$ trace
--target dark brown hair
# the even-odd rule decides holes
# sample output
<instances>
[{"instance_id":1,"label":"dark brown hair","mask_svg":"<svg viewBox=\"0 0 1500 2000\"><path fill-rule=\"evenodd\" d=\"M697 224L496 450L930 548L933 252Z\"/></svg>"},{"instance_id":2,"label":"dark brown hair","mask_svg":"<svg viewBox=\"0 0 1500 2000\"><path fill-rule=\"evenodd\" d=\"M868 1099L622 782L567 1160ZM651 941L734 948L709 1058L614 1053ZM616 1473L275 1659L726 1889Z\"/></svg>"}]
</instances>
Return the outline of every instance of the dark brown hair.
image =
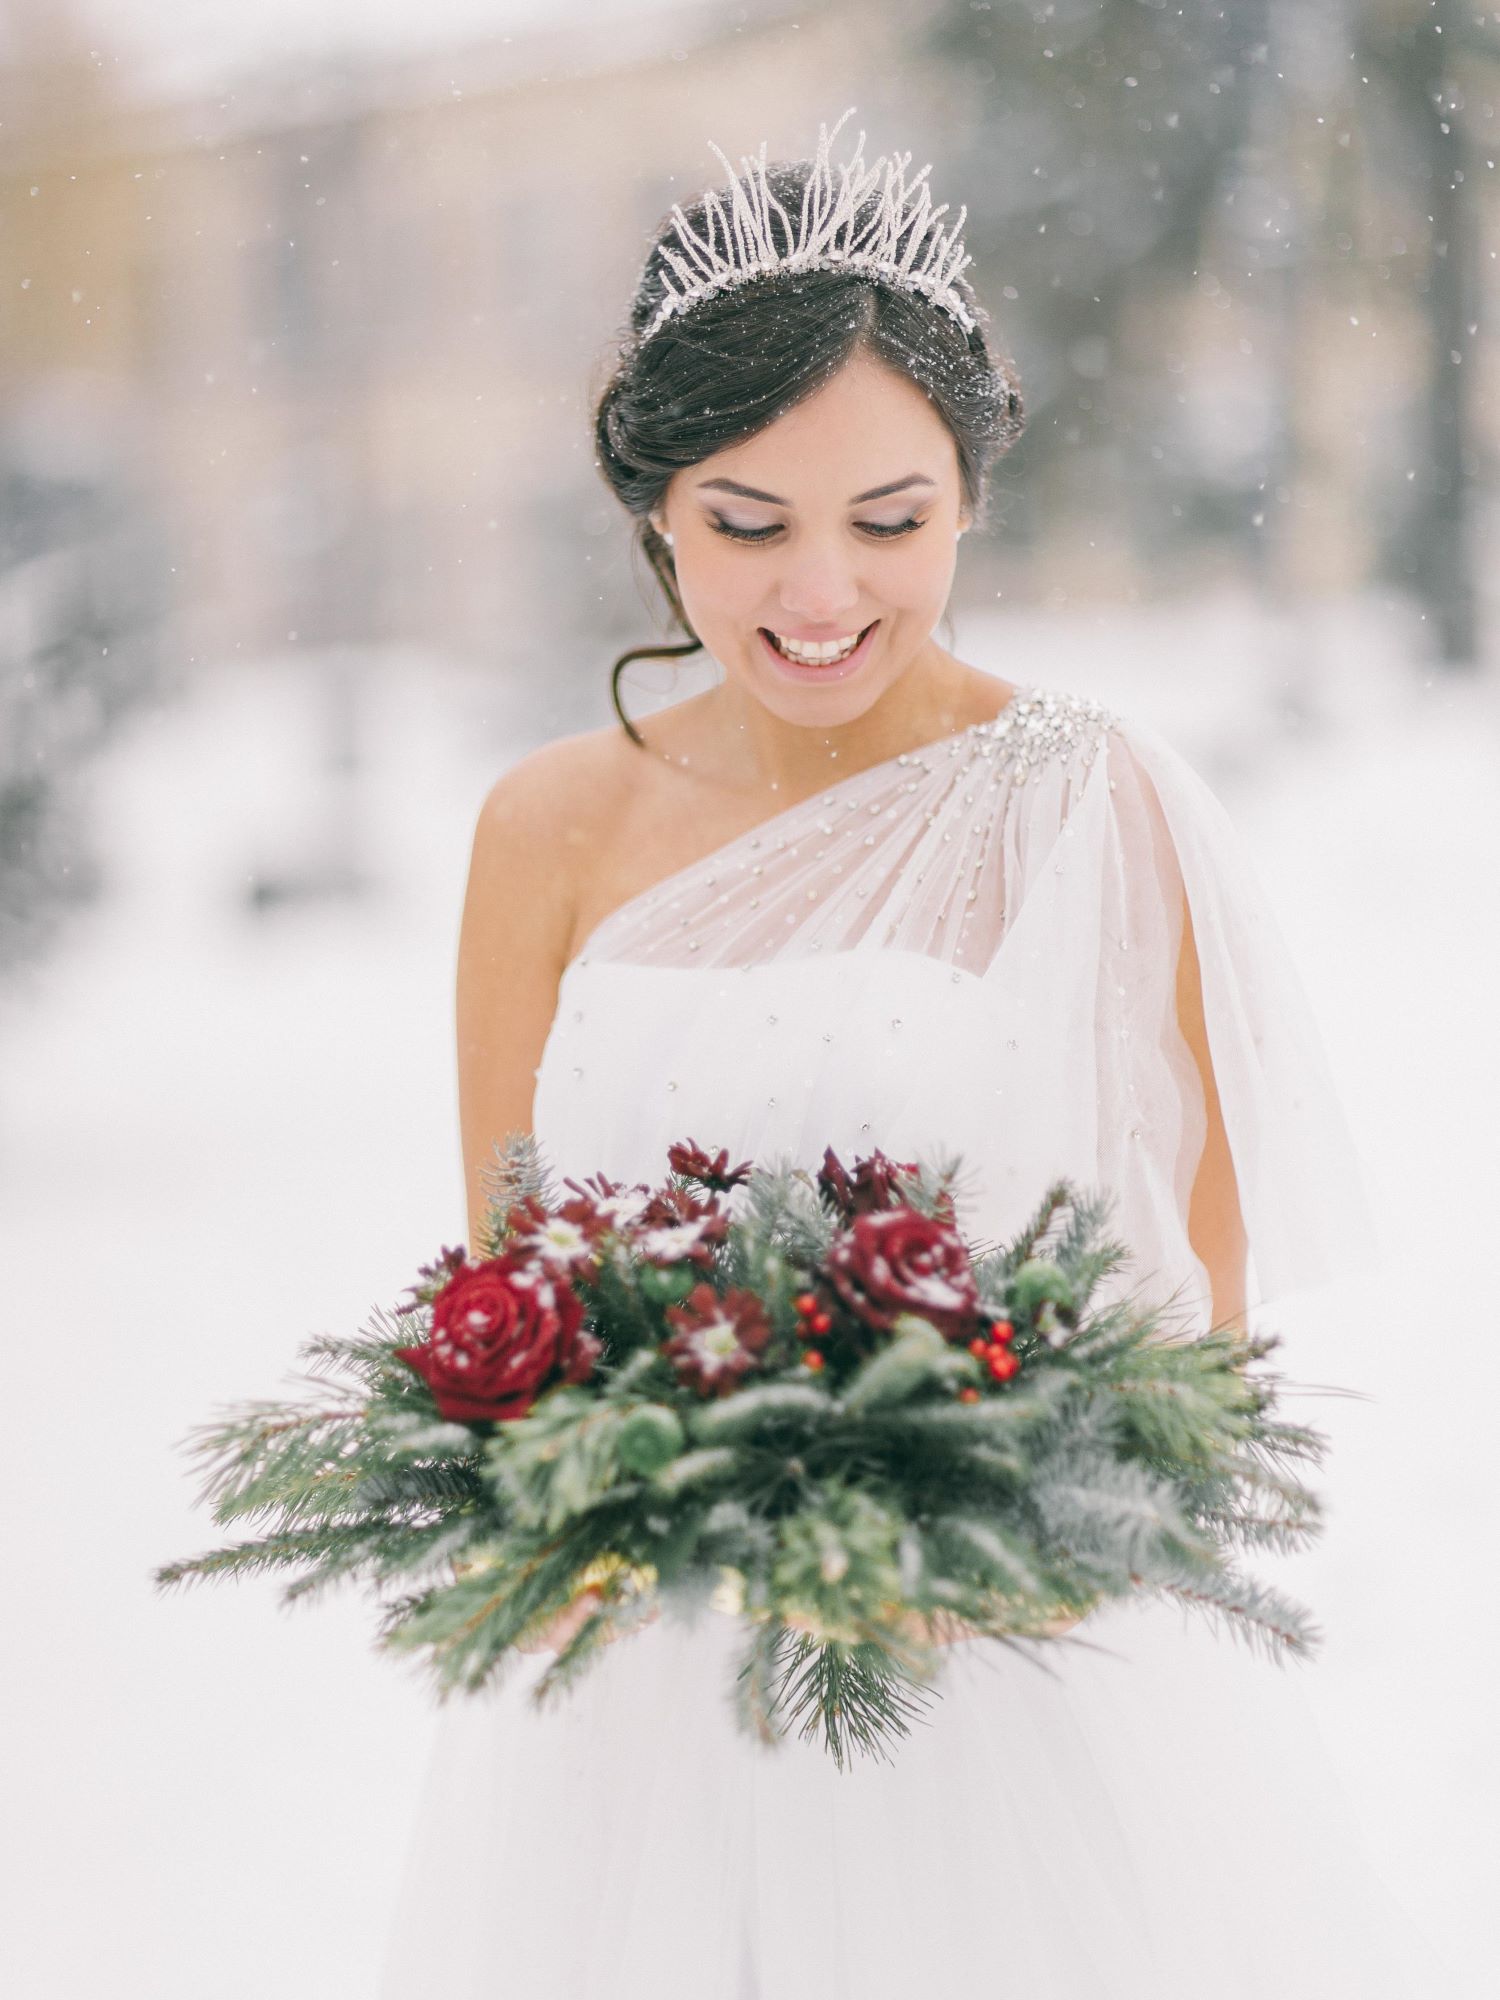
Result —
<instances>
[{"instance_id":1,"label":"dark brown hair","mask_svg":"<svg viewBox=\"0 0 1500 2000\"><path fill-rule=\"evenodd\" d=\"M637 537L687 643L634 647L615 660L611 680L612 703L629 736L643 742L620 703L619 676L636 657L681 657L701 649L678 594L671 550L649 521L674 474L752 436L821 387L858 355L869 356L912 380L925 392L954 437L965 510L977 527L987 520L987 471L1022 431L1023 407L1009 367L999 366L986 336L987 318L962 274L954 281L976 323L969 332L921 294L887 284L867 272L817 269L774 272L729 288L686 309L643 345L640 337L665 295L663 246L677 244L670 218L659 230L645 263L612 372L595 402L593 424L597 465L611 490L637 521ZM769 187L788 214L799 213L811 161L768 165ZM702 198L683 211L696 231L706 229ZM770 211L778 249L791 248L775 208Z\"/></svg>"}]
</instances>

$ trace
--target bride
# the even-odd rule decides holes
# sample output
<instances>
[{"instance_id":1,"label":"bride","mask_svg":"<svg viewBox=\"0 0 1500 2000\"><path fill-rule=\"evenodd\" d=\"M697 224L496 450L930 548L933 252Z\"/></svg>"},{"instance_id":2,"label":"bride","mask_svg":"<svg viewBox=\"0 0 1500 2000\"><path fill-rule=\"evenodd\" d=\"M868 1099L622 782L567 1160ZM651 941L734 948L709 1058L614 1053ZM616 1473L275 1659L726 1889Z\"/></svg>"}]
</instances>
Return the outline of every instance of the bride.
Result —
<instances>
[{"instance_id":1,"label":"bride","mask_svg":"<svg viewBox=\"0 0 1500 2000\"><path fill-rule=\"evenodd\" d=\"M1258 883L1216 798L1164 740L1075 693L978 669L936 643L963 534L984 522L987 470L1021 429L1021 400L966 278L961 246L905 163L829 163L841 118L809 164L756 163L665 225L642 271L618 362L595 411L597 463L631 516L687 643L723 667L718 685L635 724L613 694L622 725L558 740L521 759L486 797L475 836L457 969L460 1099L471 1243L479 1241L496 1142L530 1129L558 1175L658 1181L674 1138L758 1160L957 1150L968 1164L958 1212L971 1242L1007 1237L1058 1173L1114 1192L1114 1231L1134 1252L1122 1282L1169 1306L1168 1337L1185 1337L1345 1270L1364 1240L1358 1181L1314 1025ZM1416 1936L1368 1865L1296 1679L1184 1609L1160 1601L1105 1608L1028 1654L953 1632L933 1703L892 1758L840 1772L819 1745L790 1736L769 1749L738 1734L727 1695L742 1636L731 1608L676 1609L622 1640L556 1705L533 1706L529 1691L586 1598L496 1687L444 1705L386 1955L383 1993L471 2000L884 2000L917 1993L1055 2000L1379 2000L1415 1992Z\"/></svg>"}]
</instances>

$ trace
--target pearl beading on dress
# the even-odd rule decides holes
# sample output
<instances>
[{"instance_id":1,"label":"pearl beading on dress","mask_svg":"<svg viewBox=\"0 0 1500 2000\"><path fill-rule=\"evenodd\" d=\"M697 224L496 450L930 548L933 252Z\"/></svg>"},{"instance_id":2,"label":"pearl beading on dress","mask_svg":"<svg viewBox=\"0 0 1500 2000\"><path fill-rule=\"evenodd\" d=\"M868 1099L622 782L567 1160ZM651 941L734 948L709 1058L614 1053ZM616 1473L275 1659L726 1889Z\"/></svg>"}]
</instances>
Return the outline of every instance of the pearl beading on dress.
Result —
<instances>
[{"instance_id":1,"label":"pearl beading on dress","mask_svg":"<svg viewBox=\"0 0 1500 2000\"><path fill-rule=\"evenodd\" d=\"M1049 770L1072 784L1082 780L1117 717L1101 703L1077 694L1028 687L1018 692L999 715L915 751L900 753L783 812L629 900L598 924L575 963L583 967L607 938L615 947L607 955L646 963L683 964L703 952L705 934L732 904L736 938L752 932L756 947L745 956L717 959L718 968L746 970L774 955L842 889L875 906L892 870L879 866L882 836L900 849L892 864L903 867L912 843L900 846L911 827L924 851L912 880L920 885L945 847L942 872L955 886L936 917L934 938L912 947L953 959L980 901L982 873L995 841L1004 839L1016 787L1036 783ZM876 823L841 856L831 852L848 841L859 815ZM954 899L963 897L956 935L949 928ZM759 916L769 902L768 917L780 916L779 937ZM868 915L847 927L861 936L874 920ZM924 802L916 820L907 800L920 792ZM821 952L825 940L816 934L807 941L807 952ZM862 854L869 879L856 879ZM953 980L964 977L964 966L954 964Z\"/></svg>"}]
</instances>

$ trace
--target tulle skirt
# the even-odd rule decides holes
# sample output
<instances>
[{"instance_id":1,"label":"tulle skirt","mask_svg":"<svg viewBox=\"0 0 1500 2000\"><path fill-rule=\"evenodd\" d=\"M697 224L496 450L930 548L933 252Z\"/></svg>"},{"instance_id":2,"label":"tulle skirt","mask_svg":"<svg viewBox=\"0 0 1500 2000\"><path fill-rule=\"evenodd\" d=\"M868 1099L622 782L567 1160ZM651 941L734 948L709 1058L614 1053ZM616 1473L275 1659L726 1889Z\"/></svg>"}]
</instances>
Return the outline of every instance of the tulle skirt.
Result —
<instances>
[{"instance_id":1,"label":"tulle skirt","mask_svg":"<svg viewBox=\"0 0 1500 2000\"><path fill-rule=\"evenodd\" d=\"M620 1642L557 1702L537 1709L529 1692L551 1656L526 1655L499 1685L436 1708L433 1751L387 1942L380 2000L905 2000L914 1995L979 2000L1406 2000L1449 1989L1425 1978L1425 1941L1369 1863L1298 1678L1317 1664L1272 1664L1197 1615L1158 1601L1109 1606L1073 1629L1070 1641L1024 1654L983 1640L950 1646L934 1698L887 1762L861 1757L842 1773L821 1745L791 1735L769 1748L738 1732L729 1696L745 1637L738 1619L708 1605L676 1609Z\"/></svg>"}]
</instances>

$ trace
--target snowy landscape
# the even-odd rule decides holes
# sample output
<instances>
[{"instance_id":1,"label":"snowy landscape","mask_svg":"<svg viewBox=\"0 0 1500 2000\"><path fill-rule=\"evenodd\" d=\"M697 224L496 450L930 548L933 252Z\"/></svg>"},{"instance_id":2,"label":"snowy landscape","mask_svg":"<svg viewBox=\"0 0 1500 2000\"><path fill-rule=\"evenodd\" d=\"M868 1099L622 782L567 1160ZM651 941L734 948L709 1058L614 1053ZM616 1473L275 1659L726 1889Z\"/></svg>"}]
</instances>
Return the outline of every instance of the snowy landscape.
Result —
<instances>
[{"instance_id":1,"label":"snowy landscape","mask_svg":"<svg viewBox=\"0 0 1500 2000\"><path fill-rule=\"evenodd\" d=\"M441 660L373 652L358 660L358 757L352 776L320 769L317 662L291 657L201 671L183 703L136 715L95 769L90 800L109 893L53 954L5 991L0 1049L0 1170L15 1409L4 1467L11 1609L5 1827L9 1990L30 2000L115 1994L177 2000L359 2000L368 1994L423 1772L432 1717L417 1673L375 1653L370 1605L356 1596L287 1611L270 1585L155 1593L153 1566L213 1544L180 1442L217 1404L284 1391L301 1338L354 1330L464 1228L451 1029L453 963L469 840L483 791L529 743L498 741L484 677ZM1383 1879L1452 1964L1435 1993L1476 1992L1493 1957L1494 1608L1486 1580L1497 1363L1481 1260L1499 1190L1495 1133L1500 1077L1491 992L1500 891L1500 686L1423 666L1421 626L1398 605L1373 597L1280 616L1228 595L1133 610L1108 606L957 622L957 652L1009 678L1091 693L1164 731L1214 785L1244 832L1300 962L1344 1091L1389 1245L1387 1266L1346 1295L1283 1312L1288 1376L1360 1392L1299 1406L1333 1435L1330 1527L1317 1549L1283 1564L1278 1579L1316 1606L1328 1635L1321 1661L1299 1671ZM318 867L333 840L369 885L363 894L254 903L253 883Z\"/></svg>"},{"instance_id":2,"label":"snowy landscape","mask_svg":"<svg viewBox=\"0 0 1500 2000\"><path fill-rule=\"evenodd\" d=\"M1426 1943L1413 2000L1475 2000L1494 1991L1497 1795L1494 1443L1500 1371L1487 1260L1500 1201L1500 658L1494 582L1496 118L1500 14L1436 5L996 5L910 0L444 0L377 10L350 0L26 0L1 27L0 238L0 1176L14 1415L0 1463L8 1586L0 1988L15 2000L370 2000L427 1773L435 1713L419 1665L380 1655L364 1597L286 1607L269 1581L157 1591L152 1572L222 1539L198 1501L187 1438L227 1405L292 1393L303 1340L358 1331L467 1228L454 1059L454 961L475 815L495 778L542 740L610 724L609 663L625 648L680 640L596 453L592 403L653 229L713 168L707 144L806 152L821 120L854 105L873 152L910 145L969 219L978 285L1024 388L1028 434L997 472L994 532L964 544L947 646L1008 681L1090 695L1159 732L1205 777L1239 827L1304 978L1347 1107L1386 1255L1349 1287L1277 1302L1293 1411L1331 1436L1323 1539L1258 1571L1314 1608L1326 1639L1298 1674L1378 1876ZM722 670L704 657L634 662L622 685L633 715L710 686ZM1257 1920L1255 1853L1224 1855L1245 1920Z\"/></svg>"}]
</instances>

